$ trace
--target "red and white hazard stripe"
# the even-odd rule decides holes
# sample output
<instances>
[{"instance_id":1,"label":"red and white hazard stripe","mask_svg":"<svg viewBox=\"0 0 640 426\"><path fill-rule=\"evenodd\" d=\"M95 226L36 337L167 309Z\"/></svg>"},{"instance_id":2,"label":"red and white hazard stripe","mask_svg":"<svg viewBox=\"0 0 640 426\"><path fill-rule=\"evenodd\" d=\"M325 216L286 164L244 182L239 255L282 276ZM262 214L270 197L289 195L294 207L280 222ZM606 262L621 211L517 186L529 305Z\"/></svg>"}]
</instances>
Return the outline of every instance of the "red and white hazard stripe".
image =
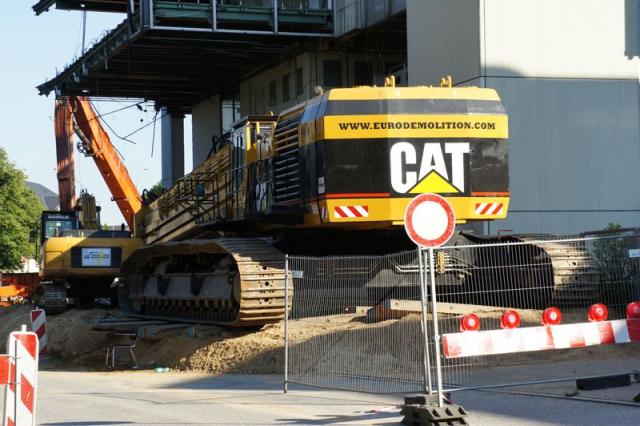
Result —
<instances>
[{"instance_id":1,"label":"red and white hazard stripe","mask_svg":"<svg viewBox=\"0 0 640 426\"><path fill-rule=\"evenodd\" d=\"M3 426L35 426L36 398L38 363L38 337L34 332L23 332L14 332L10 334L7 348L9 352L9 361L8 376L9 384L6 389L3 422Z\"/></svg>"},{"instance_id":2,"label":"red and white hazard stripe","mask_svg":"<svg viewBox=\"0 0 640 426\"><path fill-rule=\"evenodd\" d=\"M497 330L462 332L443 335L442 341L445 357L450 358L504 354L511 353L583 347L587 346L617 344L640 341L640 319L618 320L594 322Z\"/></svg>"},{"instance_id":3,"label":"red and white hazard stripe","mask_svg":"<svg viewBox=\"0 0 640 426\"><path fill-rule=\"evenodd\" d=\"M355 205L351 206L334 206L334 218L354 218L369 217L369 210L367 205Z\"/></svg>"},{"instance_id":4,"label":"red and white hazard stripe","mask_svg":"<svg viewBox=\"0 0 640 426\"><path fill-rule=\"evenodd\" d=\"M31 311L31 328L33 332L35 332L38 337L39 341L40 355L42 356L47 355L48 345L48 337L46 329L46 315L44 309L36 309Z\"/></svg>"},{"instance_id":5,"label":"red and white hazard stripe","mask_svg":"<svg viewBox=\"0 0 640 426\"><path fill-rule=\"evenodd\" d=\"M482 203L476 203L475 208L475 215L497 215L503 213L503 203L499 202L484 202Z\"/></svg>"},{"instance_id":6,"label":"red and white hazard stripe","mask_svg":"<svg viewBox=\"0 0 640 426\"><path fill-rule=\"evenodd\" d=\"M8 385L10 383L11 371L10 373L11 364L9 355L0 354L0 386Z\"/></svg>"}]
</instances>

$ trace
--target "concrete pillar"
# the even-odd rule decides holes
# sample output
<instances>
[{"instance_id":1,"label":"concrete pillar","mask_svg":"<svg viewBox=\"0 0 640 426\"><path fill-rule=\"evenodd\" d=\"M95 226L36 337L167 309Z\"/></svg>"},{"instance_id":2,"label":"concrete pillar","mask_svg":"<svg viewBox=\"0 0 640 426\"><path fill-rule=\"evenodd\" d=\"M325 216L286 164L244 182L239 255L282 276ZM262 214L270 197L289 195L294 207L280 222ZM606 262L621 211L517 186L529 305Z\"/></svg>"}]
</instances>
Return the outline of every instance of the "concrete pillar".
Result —
<instances>
[{"instance_id":1,"label":"concrete pillar","mask_svg":"<svg viewBox=\"0 0 640 426\"><path fill-rule=\"evenodd\" d=\"M161 123L161 139L162 161L162 183L165 188L169 188L180 178L184 176L184 115L181 113L171 112L167 113L167 111L164 107L161 112L162 116Z\"/></svg>"},{"instance_id":2,"label":"concrete pillar","mask_svg":"<svg viewBox=\"0 0 640 426\"><path fill-rule=\"evenodd\" d=\"M215 95L210 98L192 107L192 148L193 168L195 168L207 159L207 157L212 147L212 136L221 136L221 100L219 95Z\"/></svg>"}]
</instances>

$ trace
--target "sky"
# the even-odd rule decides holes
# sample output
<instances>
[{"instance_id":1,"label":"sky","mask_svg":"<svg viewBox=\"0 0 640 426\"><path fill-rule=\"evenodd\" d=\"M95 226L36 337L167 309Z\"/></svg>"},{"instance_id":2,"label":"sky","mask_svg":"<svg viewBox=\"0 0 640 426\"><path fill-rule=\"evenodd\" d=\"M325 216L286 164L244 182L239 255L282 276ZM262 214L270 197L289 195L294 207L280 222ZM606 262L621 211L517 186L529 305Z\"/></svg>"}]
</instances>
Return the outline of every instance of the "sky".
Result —
<instances>
[{"instance_id":1,"label":"sky","mask_svg":"<svg viewBox=\"0 0 640 426\"><path fill-rule=\"evenodd\" d=\"M37 17L30 7L38 0L4 2L0 19L0 74L4 101L0 103L0 146L6 149L10 160L27 175L29 181L38 182L57 193L55 140L53 119L54 95L39 96L36 86L52 78L80 55L82 43L82 13L78 11L67 11L51 9ZM143 105L147 112L131 107L109 115L103 118L112 130L106 128L114 145L122 155L131 176L140 192L160 181L161 173L160 140L160 120L156 122L154 138L152 122L155 114L153 104ZM102 208L102 223L110 225L118 225L124 221L93 161L76 152L75 159L76 185L77 196L82 188L95 195L98 203ZM87 48L124 19L124 14L87 13L86 33L85 37ZM105 114L135 103L130 100L114 99L95 103L98 114ZM191 135L190 116L185 121L185 171L191 170L191 155L190 145ZM136 144L119 139L148 124L145 128L127 138Z\"/></svg>"}]
</instances>

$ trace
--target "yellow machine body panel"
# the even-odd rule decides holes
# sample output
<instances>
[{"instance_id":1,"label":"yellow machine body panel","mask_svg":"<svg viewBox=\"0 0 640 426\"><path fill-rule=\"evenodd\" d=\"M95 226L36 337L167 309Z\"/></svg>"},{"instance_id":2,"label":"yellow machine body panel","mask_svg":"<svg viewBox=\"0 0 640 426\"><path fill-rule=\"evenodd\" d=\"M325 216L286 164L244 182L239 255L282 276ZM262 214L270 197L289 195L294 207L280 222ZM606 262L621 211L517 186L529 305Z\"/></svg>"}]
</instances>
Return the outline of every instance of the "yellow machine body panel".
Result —
<instances>
[{"instance_id":1,"label":"yellow machine body panel","mask_svg":"<svg viewBox=\"0 0 640 426\"><path fill-rule=\"evenodd\" d=\"M405 206L416 194L439 193L452 204L458 223L506 218L510 198L508 176L508 117L495 90L475 87L359 87L345 89L332 89L284 112L278 116L250 116L236 123L231 131L223 136L221 146L211 157L136 216L137 232L149 243L197 237L203 228L266 233L279 229L316 228L388 229L403 226Z\"/></svg>"},{"instance_id":2,"label":"yellow machine body panel","mask_svg":"<svg viewBox=\"0 0 640 426\"><path fill-rule=\"evenodd\" d=\"M42 245L41 264L42 280L63 279L67 280L86 279L89 285L92 278L113 278L118 275L121 263L129 257L133 251L142 245L142 240L138 238L112 238L78 237L66 236L62 237L51 237Z\"/></svg>"}]
</instances>

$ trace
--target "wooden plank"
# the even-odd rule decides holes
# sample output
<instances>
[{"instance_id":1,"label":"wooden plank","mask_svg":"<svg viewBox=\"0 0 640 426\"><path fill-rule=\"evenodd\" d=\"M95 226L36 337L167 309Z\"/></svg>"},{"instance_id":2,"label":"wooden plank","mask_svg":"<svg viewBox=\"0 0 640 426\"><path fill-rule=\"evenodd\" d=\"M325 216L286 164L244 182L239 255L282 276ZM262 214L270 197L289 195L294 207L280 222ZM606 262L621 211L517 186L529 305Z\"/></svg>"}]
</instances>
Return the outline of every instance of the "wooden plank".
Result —
<instances>
[{"instance_id":1,"label":"wooden plank","mask_svg":"<svg viewBox=\"0 0 640 426\"><path fill-rule=\"evenodd\" d=\"M415 300L388 299L368 310L367 314L368 318L373 321L381 321L391 319L398 319L411 314L421 314L422 310L421 301ZM480 314L503 312L511 309L520 312L526 312L541 313L537 310L517 309L506 307L479 305L438 302L437 309L439 314L453 315Z\"/></svg>"},{"instance_id":2,"label":"wooden plank","mask_svg":"<svg viewBox=\"0 0 640 426\"><path fill-rule=\"evenodd\" d=\"M372 307L370 306L359 306L355 305L357 306L349 306L345 308L345 313L350 314L367 314Z\"/></svg>"}]
</instances>

